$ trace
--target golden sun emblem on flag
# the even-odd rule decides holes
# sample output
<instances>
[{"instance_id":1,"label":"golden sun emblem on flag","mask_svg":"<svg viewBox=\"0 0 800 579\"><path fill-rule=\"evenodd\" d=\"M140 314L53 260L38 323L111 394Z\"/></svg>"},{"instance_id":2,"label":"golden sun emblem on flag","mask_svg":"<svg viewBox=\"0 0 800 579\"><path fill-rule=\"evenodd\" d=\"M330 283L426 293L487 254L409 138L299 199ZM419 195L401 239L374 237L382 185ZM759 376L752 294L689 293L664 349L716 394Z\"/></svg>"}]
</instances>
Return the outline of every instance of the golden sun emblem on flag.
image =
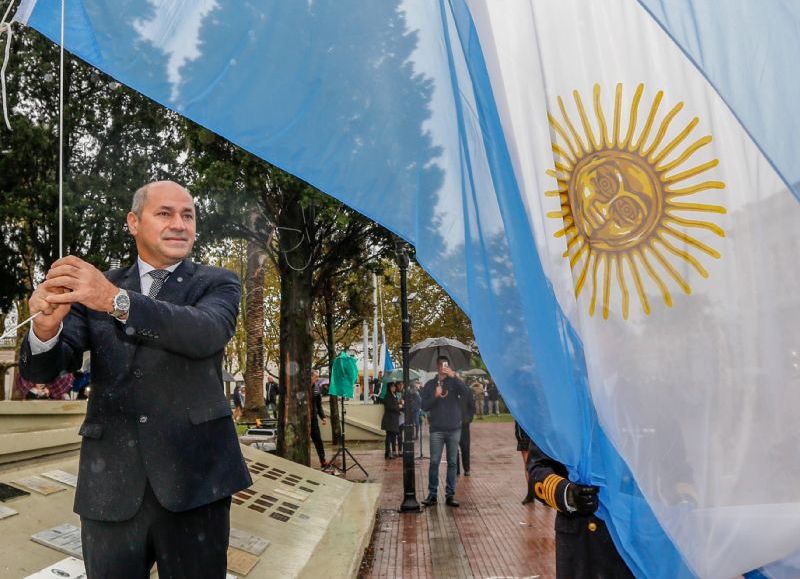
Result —
<instances>
[{"instance_id":1,"label":"golden sun emblem on flag","mask_svg":"<svg viewBox=\"0 0 800 579\"><path fill-rule=\"evenodd\" d=\"M681 101L665 114L653 131L664 91L656 93L639 134L639 111L644 85L639 83L631 102L625 136L621 135L622 105L622 84L616 87L612 125L609 130L602 104L600 86L595 84L593 98L596 124L591 123L577 89L573 94L582 130L576 128L560 96L557 100L561 121L548 112L548 119L553 131L552 148L556 169L546 172L558 182L558 188L545 194L560 199L561 210L547 213L547 217L562 220L564 227L555 233L555 237L566 237L567 248L563 254L573 271L576 299L589 284L592 290L588 310L592 317L600 300L603 318L608 319L612 285L620 291L622 316L628 320L631 290L635 290L644 313L649 315L651 310L645 286L648 279L658 288L667 307L672 307L669 279L688 295L692 289L673 263L683 260L705 279L709 274L693 252L719 259L721 254L686 231L694 229L706 230L721 238L726 234L716 223L681 216L687 212L726 214L726 209L719 205L685 202L687 197L709 190L725 188L724 183L702 176L719 165L717 159L696 163L691 157L713 140L710 135L687 141L700 120L696 117L664 145L672 123L684 105Z\"/></svg>"}]
</instances>

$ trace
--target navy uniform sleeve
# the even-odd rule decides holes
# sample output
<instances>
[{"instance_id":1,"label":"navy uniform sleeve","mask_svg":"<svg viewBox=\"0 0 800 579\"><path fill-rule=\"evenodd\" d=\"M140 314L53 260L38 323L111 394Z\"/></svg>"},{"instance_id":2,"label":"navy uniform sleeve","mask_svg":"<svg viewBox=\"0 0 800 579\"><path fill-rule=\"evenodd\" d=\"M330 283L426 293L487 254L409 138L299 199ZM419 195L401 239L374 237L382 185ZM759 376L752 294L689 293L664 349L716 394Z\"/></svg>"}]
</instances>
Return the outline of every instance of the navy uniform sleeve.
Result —
<instances>
[{"instance_id":1,"label":"navy uniform sleeve","mask_svg":"<svg viewBox=\"0 0 800 579\"><path fill-rule=\"evenodd\" d=\"M564 498L566 488L569 483L567 470L564 465L545 454L532 440L529 447L526 466L529 476L529 484L533 486L534 494L539 501L563 513L569 512L565 503Z\"/></svg>"}]
</instances>

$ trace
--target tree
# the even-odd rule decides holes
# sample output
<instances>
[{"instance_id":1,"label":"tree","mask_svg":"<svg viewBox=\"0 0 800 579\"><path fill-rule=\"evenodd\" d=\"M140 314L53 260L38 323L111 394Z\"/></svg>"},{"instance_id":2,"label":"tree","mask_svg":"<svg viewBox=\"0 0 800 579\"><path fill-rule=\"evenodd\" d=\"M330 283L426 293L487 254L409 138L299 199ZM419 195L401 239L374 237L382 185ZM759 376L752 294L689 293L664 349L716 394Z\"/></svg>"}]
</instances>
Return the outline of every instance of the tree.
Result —
<instances>
[{"instance_id":1,"label":"tree","mask_svg":"<svg viewBox=\"0 0 800 579\"><path fill-rule=\"evenodd\" d=\"M178 117L70 55L65 57L64 141L64 253L77 255L101 268L107 268L113 258L127 263L133 255L134 243L123 226L133 192L146 181L162 178L182 178L180 155L183 148ZM28 317L27 297L48 267L59 256L58 221L58 83L56 73L59 52L52 43L31 29L23 28L14 36L13 55L8 64L8 91L12 131L0 124L0 310L7 311L14 306L19 321ZM28 329L23 326L16 335L18 346Z\"/></svg>"},{"instance_id":2,"label":"tree","mask_svg":"<svg viewBox=\"0 0 800 579\"><path fill-rule=\"evenodd\" d=\"M324 285L315 303L315 312L313 318L313 330L316 342L324 344L325 357L316 364L326 363L331 373L337 349L346 350L355 340L364 320L370 315L368 303L363 299L366 286L364 271L352 271L338 276L336 282ZM341 436L341 424L337 396L329 396L329 412L331 419L331 428L334 442Z\"/></svg>"},{"instance_id":3,"label":"tree","mask_svg":"<svg viewBox=\"0 0 800 579\"><path fill-rule=\"evenodd\" d=\"M215 192L212 212L227 222L231 235L263 242L272 233L272 243L265 249L281 276L280 349L280 379L287 392L280 400L281 414L278 436L278 453L297 462L309 465L308 438L310 421L309 374L313 364L312 305L327 285L335 285L349 272L362 266L363 258L381 253L383 230L354 211L321 194L311 186L267 164L259 166L240 149L212 138L207 131L198 133L191 157L198 157L198 176ZM289 52L297 56L329 42L332 49L321 52L313 64L320 85L314 95L298 94L297 102L323 94L329 105L324 119L298 111L289 125L275 127L276 134L319 119L329 132L335 126L337 150L350 152L346 159L348 172L360 166L399 177L398 182L412 184L403 192L433 197L444 179L434 160L439 153L426 126L434 90L433 81L415 69L412 60L419 41L416 33L409 28L399 1L364 3L359 9L342 13L340 4L330 0L310 3L285 3L271 12L284 23L303 22L302 30L286 26L273 30L278 35L291 35ZM261 93L266 102L292 95L292 87L308 90L302 83L297 83L295 59L270 59L265 66L266 73L254 79L250 98ZM198 46L202 52L207 38L231 37L229 6L222 5L213 10L202 28ZM381 110L375 88L403 95L399 106L378 121L371 111ZM242 136L244 145L263 152L264 142L281 139L280 134ZM222 83L215 87L215 98L241 99L240 88ZM261 22L265 11L255 5L236 6L238 20L252 12L253 22ZM261 213L258 228L249 232L244 218L255 204ZM194 67L206 66L202 59L185 64L184 77L193 79ZM334 143L309 142L309 150L324 152ZM284 40L273 36L254 38L268 50L270 44ZM377 154L388 135L394 136L385 157ZM377 52L366 54L363 44L371 43ZM202 161L225 158L225 165ZM281 82L280 91L270 86ZM366 251L373 244L378 251Z\"/></svg>"},{"instance_id":4,"label":"tree","mask_svg":"<svg viewBox=\"0 0 800 579\"><path fill-rule=\"evenodd\" d=\"M316 364L312 323L315 303L331 290L336 291L337 282L380 256L389 233L376 224L293 176L255 157L208 131L195 127L189 131L190 161L196 176L193 186L206 220L213 223L211 229L215 235L246 240L265 253L280 277L279 344L279 380L285 393L279 400L278 453L301 464L309 464L310 400L310 372ZM245 319L249 344L264 340L264 321L255 322ZM246 398L257 397L264 403L260 386L257 393L246 390Z\"/></svg>"},{"instance_id":5,"label":"tree","mask_svg":"<svg viewBox=\"0 0 800 579\"><path fill-rule=\"evenodd\" d=\"M414 297L408 302L412 331L412 341L416 343L430 337L445 337L454 338L468 345L475 345L475 340L469 319L441 286L436 283L424 270L412 261L408 273L408 295ZM394 262L385 262L382 297L384 306L384 318L387 341L395 346L391 348L394 359L400 361L401 323L399 305L399 272Z\"/></svg>"}]
</instances>

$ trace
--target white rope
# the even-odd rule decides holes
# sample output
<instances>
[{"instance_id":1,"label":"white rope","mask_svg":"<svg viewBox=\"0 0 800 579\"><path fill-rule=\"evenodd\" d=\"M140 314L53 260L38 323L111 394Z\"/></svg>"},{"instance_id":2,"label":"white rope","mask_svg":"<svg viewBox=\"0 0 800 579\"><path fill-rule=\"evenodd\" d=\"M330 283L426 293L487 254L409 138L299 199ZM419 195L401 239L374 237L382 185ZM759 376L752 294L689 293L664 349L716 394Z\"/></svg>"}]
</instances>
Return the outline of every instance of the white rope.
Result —
<instances>
[{"instance_id":1,"label":"white rope","mask_svg":"<svg viewBox=\"0 0 800 579\"><path fill-rule=\"evenodd\" d=\"M0 335L0 340L5 339L11 337L15 335L18 329L30 322L36 317L42 313L40 312L36 312L25 320L6 331L1 337Z\"/></svg>"},{"instance_id":2,"label":"white rope","mask_svg":"<svg viewBox=\"0 0 800 579\"><path fill-rule=\"evenodd\" d=\"M0 37L4 32L6 35L6 39L2 67L0 67L0 95L2 99L3 116L7 128L10 132L12 129L9 119L7 101L6 76L6 71L10 57L10 48L12 43L13 31L11 23L7 21L9 14L15 1L11 0L0 22Z\"/></svg>"},{"instance_id":3,"label":"white rope","mask_svg":"<svg viewBox=\"0 0 800 579\"><path fill-rule=\"evenodd\" d=\"M6 10L3 16L1 20L0 18L0 22L8 22L8 17L11 11L11 9L14 3L14 0L10 0Z\"/></svg>"},{"instance_id":4,"label":"white rope","mask_svg":"<svg viewBox=\"0 0 800 579\"><path fill-rule=\"evenodd\" d=\"M64 101L64 38L65 6L66 0L61 0L60 46L60 69L59 98L59 179L58 185L59 193L59 258L63 258L64 254L63 247L63 170L64 161L63 157L64 141L63 105Z\"/></svg>"},{"instance_id":5,"label":"white rope","mask_svg":"<svg viewBox=\"0 0 800 579\"><path fill-rule=\"evenodd\" d=\"M64 158L63 160L64 138L63 120L64 114L64 42L65 16L65 6L66 0L61 0L60 45L59 82L59 161L58 182L59 198L58 207L59 217L58 221L59 235L59 258L64 257L63 244L63 172ZM5 115L5 81L4 74L8 59L11 36L11 25L6 20L13 4L12 0L9 5L0 23L0 34L5 30L8 36L5 51L6 56L1 70L4 113ZM6 331L0 338L4 339L14 335L17 330L30 322L43 312L39 311L35 313L22 322ZM10 127L6 115L6 124Z\"/></svg>"}]
</instances>

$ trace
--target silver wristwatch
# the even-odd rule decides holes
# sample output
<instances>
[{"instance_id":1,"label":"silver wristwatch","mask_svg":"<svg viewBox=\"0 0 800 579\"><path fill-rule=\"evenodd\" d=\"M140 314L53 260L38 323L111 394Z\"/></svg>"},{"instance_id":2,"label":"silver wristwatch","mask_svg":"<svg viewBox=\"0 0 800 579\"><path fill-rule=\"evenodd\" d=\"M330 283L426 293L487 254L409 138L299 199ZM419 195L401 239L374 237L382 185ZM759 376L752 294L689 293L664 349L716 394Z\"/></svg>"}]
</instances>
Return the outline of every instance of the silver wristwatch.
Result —
<instances>
[{"instance_id":1,"label":"silver wristwatch","mask_svg":"<svg viewBox=\"0 0 800 579\"><path fill-rule=\"evenodd\" d=\"M130 310L130 298L127 291L124 289L119 289L113 300L113 310L109 314L113 317L119 320L127 318Z\"/></svg>"}]
</instances>

